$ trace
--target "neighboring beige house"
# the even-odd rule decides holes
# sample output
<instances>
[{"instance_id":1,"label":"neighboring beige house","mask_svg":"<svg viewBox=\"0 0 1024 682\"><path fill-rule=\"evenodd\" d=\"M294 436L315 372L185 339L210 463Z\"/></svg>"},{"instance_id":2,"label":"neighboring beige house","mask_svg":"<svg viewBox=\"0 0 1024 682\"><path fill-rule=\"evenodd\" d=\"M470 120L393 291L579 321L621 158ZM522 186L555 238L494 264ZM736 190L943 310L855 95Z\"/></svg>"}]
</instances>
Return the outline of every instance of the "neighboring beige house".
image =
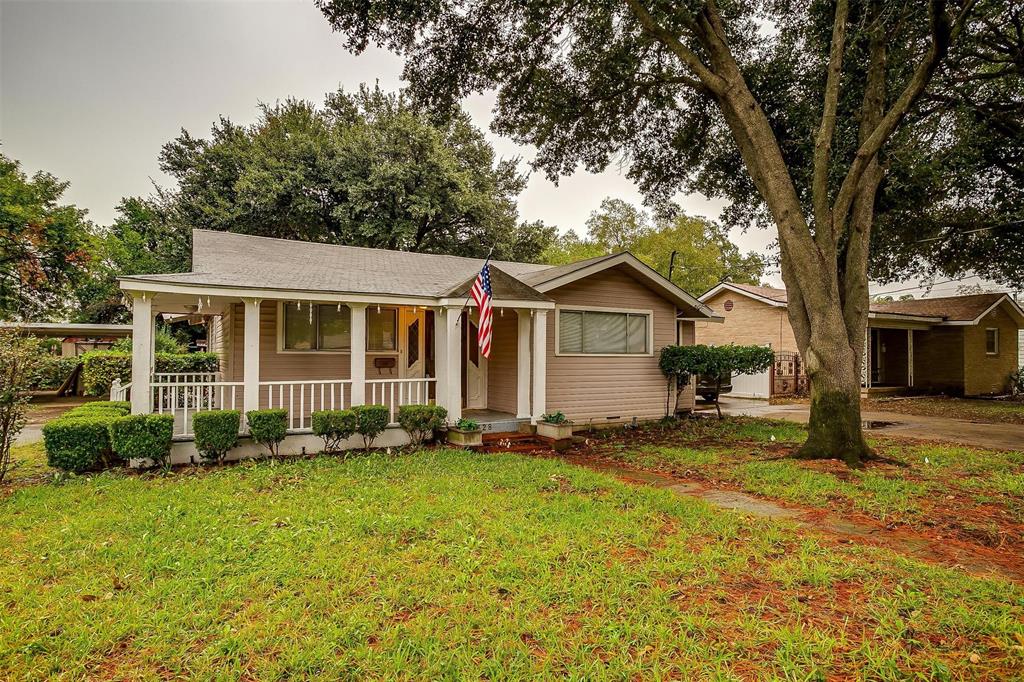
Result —
<instances>
[{"instance_id":1,"label":"neighboring beige house","mask_svg":"<svg viewBox=\"0 0 1024 682\"><path fill-rule=\"evenodd\" d=\"M467 293L483 264L482 259L327 245L196 229L193 234L193 272L122 277L119 285L132 300L134 332L132 383L117 390L130 394L133 412L174 411L178 437L191 434L189 415L200 409L286 407L295 433L308 433L311 411L367 403L388 404L393 416L400 405L433 401L447 408L450 420L470 415L494 431L516 430L521 422L535 422L545 412L559 410L581 425L654 419L664 415L666 384L657 364L660 349L681 339L692 344L694 321L714 318L710 309L627 252L560 266L491 261L494 315L491 358L482 358L477 347L477 312ZM209 349L221 355L220 376L172 376L152 374L153 319L160 312L204 317L209 326Z\"/></svg>"},{"instance_id":2,"label":"neighboring beige house","mask_svg":"<svg viewBox=\"0 0 1024 682\"><path fill-rule=\"evenodd\" d=\"M1006 391L1009 375L1019 364L1019 333L1024 324L1024 310L1007 294L993 293L951 297L910 300L871 305L863 377L865 388L872 392L896 392L909 388L969 395L998 394ZM721 324L696 323L697 343L716 344L766 344L782 354L797 354L797 346L786 312L786 290L724 282L700 296L700 300L725 319Z\"/></svg>"}]
</instances>

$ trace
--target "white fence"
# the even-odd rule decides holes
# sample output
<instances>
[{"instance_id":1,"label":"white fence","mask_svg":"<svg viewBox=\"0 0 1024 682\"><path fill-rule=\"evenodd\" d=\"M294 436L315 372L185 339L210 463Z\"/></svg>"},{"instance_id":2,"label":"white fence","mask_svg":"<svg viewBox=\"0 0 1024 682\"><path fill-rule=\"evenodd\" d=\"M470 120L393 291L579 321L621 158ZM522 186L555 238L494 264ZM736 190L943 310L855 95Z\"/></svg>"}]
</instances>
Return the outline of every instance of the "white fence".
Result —
<instances>
[{"instance_id":1,"label":"white fence","mask_svg":"<svg viewBox=\"0 0 1024 682\"><path fill-rule=\"evenodd\" d=\"M152 411L159 414L171 414L174 418L174 436L192 436L192 419L196 413L212 410L244 410L244 381L222 381L220 373L154 373L152 386ZM259 401L262 408L287 410L289 431L311 429L311 416L314 411L344 409L352 406L352 382L348 380L286 380L259 382ZM365 382L365 404L382 404L388 408L390 424L396 424L398 409L403 405L429 404L436 379L432 378L369 380ZM116 379L111 388L111 400L125 400L129 398L131 384L122 385Z\"/></svg>"},{"instance_id":2,"label":"white fence","mask_svg":"<svg viewBox=\"0 0 1024 682\"><path fill-rule=\"evenodd\" d=\"M269 409L278 408L286 408L288 413L288 428L292 430L311 428L311 416L314 411L345 409L346 405L351 405L351 380L313 380L311 381L272 381L260 382L260 403Z\"/></svg>"},{"instance_id":3,"label":"white fence","mask_svg":"<svg viewBox=\"0 0 1024 682\"><path fill-rule=\"evenodd\" d=\"M432 385L436 383L436 378L411 378L409 379L377 380L366 380L366 387L367 393L366 400L367 404L381 404L389 407L389 423L396 424L397 412L398 408L405 405L427 404L430 399L430 390Z\"/></svg>"}]
</instances>

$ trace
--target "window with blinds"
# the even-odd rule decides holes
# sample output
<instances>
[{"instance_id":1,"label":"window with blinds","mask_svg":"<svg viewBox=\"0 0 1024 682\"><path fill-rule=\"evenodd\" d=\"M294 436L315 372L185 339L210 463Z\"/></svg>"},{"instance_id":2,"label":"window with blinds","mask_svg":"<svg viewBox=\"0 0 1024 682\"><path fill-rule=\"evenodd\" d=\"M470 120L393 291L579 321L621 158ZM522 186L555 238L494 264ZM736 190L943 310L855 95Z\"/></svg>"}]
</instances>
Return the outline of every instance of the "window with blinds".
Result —
<instances>
[{"instance_id":1,"label":"window with blinds","mask_svg":"<svg viewBox=\"0 0 1024 682\"><path fill-rule=\"evenodd\" d=\"M649 314L639 313L570 310L560 310L558 316L559 352L565 354L596 354L600 355L627 354L649 354Z\"/></svg>"}]
</instances>

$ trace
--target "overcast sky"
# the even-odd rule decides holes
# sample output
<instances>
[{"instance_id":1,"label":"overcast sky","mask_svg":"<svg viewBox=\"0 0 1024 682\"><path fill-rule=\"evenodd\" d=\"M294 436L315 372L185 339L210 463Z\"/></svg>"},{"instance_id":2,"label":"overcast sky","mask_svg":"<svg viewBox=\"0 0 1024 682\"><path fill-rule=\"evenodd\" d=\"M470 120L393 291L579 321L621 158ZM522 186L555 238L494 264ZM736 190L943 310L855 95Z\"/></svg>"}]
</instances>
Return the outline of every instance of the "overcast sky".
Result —
<instances>
[{"instance_id":1,"label":"overcast sky","mask_svg":"<svg viewBox=\"0 0 1024 682\"><path fill-rule=\"evenodd\" d=\"M349 54L310 0L0 0L0 149L30 172L45 170L72 182L65 199L87 209L93 221L108 225L122 196L149 195L153 183L172 184L158 169L159 149L183 128L204 138L217 116L224 115L241 124L255 120L257 104L294 96L321 103L326 92L377 80L388 91L402 87L400 58L373 48L360 56ZM643 200L632 183L615 167L597 175L579 172L555 185L536 172L519 200L521 217L583 232L586 218L608 195L639 203ZM776 234L755 229L731 235L742 249L766 253ZM723 204L695 194L677 198L688 213L716 218ZM490 128L492 96L471 97L464 105L482 129ZM533 151L487 131L500 156L522 156L525 171ZM940 285L936 293L954 293L955 285ZM767 279L781 285L777 271Z\"/></svg>"}]
</instances>

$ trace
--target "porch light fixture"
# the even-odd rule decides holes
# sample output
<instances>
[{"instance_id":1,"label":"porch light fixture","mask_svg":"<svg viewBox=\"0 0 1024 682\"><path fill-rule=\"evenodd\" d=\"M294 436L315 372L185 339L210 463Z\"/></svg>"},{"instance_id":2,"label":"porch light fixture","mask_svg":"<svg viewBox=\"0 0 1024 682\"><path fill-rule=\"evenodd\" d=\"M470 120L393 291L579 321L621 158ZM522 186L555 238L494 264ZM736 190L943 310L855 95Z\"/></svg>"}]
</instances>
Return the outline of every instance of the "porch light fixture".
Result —
<instances>
[{"instance_id":1,"label":"porch light fixture","mask_svg":"<svg viewBox=\"0 0 1024 682\"><path fill-rule=\"evenodd\" d=\"M381 307L378 303L377 308L377 313L380 314L381 312Z\"/></svg>"},{"instance_id":2,"label":"porch light fixture","mask_svg":"<svg viewBox=\"0 0 1024 682\"><path fill-rule=\"evenodd\" d=\"M308 306L308 311L309 323L312 324L312 318L313 306L311 301Z\"/></svg>"},{"instance_id":3,"label":"porch light fixture","mask_svg":"<svg viewBox=\"0 0 1024 682\"><path fill-rule=\"evenodd\" d=\"M201 296L199 297L198 298L198 306L197 311L200 312L203 310L203 301Z\"/></svg>"},{"instance_id":4,"label":"porch light fixture","mask_svg":"<svg viewBox=\"0 0 1024 682\"><path fill-rule=\"evenodd\" d=\"M340 312L341 308L341 303L339 302L337 306L337 312Z\"/></svg>"}]
</instances>

